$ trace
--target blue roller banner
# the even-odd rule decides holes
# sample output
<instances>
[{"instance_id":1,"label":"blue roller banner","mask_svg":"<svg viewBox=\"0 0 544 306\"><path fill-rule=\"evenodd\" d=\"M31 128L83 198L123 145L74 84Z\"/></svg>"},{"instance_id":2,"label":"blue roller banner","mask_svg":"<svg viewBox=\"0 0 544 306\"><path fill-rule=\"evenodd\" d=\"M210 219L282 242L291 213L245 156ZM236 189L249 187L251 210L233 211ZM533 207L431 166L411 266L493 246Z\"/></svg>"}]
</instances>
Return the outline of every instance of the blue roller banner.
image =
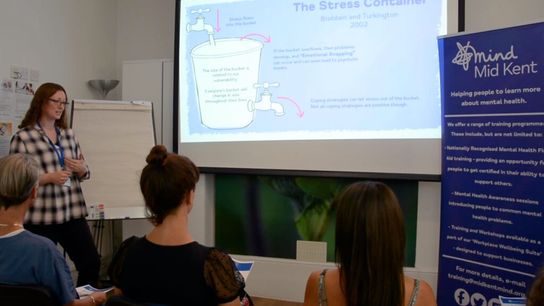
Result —
<instances>
[{"instance_id":1,"label":"blue roller banner","mask_svg":"<svg viewBox=\"0 0 544 306\"><path fill-rule=\"evenodd\" d=\"M543 262L544 236L542 215L544 195L544 22L516 27L439 38L443 114L442 129L442 191L438 291L438 304L442 306L454 305L500 305L499 296L515 297L525 295L536 272Z\"/></svg>"}]
</instances>

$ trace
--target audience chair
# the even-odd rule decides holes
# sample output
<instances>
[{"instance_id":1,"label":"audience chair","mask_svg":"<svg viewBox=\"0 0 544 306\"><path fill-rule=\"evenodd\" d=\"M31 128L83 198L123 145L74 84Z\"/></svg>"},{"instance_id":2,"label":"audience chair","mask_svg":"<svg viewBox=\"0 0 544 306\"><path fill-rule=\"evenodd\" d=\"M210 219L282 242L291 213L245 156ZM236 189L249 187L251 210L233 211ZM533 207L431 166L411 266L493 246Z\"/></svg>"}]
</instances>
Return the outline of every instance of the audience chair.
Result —
<instances>
[{"instance_id":1,"label":"audience chair","mask_svg":"<svg viewBox=\"0 0 544 306\"><path fill-rule=\"evenodd\" d=\"M60 306L60 304L45 287L34 285L16 285L0 284L0 305L21 306L35 305L46 306Z\"/></svg>"},{"instance_id":2,"label":"audience chair","mask_svg":"<svg viewBox=\"0 0 544 306\"><path fill-rule=\"evenodd\" d=\"M105 306L167 306L167 305L140 303L135 302L125 297L121 296L114 296L109 298L105 304Z\"/></svg>"}]
</instances>

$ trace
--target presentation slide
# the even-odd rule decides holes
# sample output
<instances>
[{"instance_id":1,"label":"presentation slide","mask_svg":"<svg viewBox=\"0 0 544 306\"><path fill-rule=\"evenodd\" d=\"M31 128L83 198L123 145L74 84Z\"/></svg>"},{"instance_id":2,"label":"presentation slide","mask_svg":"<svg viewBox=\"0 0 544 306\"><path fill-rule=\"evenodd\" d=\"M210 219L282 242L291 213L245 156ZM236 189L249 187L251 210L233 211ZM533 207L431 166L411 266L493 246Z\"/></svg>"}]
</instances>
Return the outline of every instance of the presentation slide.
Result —
<instances>
[{"instance_id":1,"label":"presentation slide","mask_svg":"<svg viewBox=\"0 0 544 306\"><path fill-rule=\"evenodd\" d=\"M440 171L441 114L439 65L437 37L452 32L452 25L446 22L457 18L457 7L451 10L451 0L432 0L272 1L268 0L216 1L179 1L179 24L177 52L179 120L179 152L190 157L201 168L240 168L425 174L439 175Z\"/></svg>"},{"instance_id":2,"label":"presentation slide","mask_svg":"<svg viewBox=\"0 0 544 306\"><path fill-rule=\"evenodd\" d=\"M317 1L280 1L257 0L245 1L182 1L180 33L180 48L181 142L240 141L326 139L361 139L440 138L440 107L437 36L446 33L445 14L445 1L405 0Z\"/></svg>"}]
</instances>

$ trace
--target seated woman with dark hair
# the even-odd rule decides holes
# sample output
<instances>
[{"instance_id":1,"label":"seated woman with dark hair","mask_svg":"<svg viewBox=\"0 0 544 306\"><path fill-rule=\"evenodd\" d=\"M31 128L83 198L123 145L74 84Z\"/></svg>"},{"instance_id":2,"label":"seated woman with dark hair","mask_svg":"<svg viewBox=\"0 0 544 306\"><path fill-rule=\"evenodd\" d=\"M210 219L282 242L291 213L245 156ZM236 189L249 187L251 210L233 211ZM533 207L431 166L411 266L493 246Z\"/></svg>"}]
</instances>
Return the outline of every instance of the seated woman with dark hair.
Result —
<instances>
[{"instance_id":1,"label":"seated woman with dark hair","mask_svg":"<svg viewBox=\"0 0 544 306\"><path fill-rule=\"evenodd\" d=\"M52 295L63 305L77 306L88 305L97 305L105 302L106 298L104 292L94 293L87 298L79 300L67 265L63 257L52 241L48 239L25 230L23 226L24 217L29 208L37 197L39 171L36 161L30 156L19 153L0 158L0 279L0 283L14 285L35 285L47 288Z\"/></svg>"},{"instance_id":2,"label":"seated woman with dark hair","mask_svg":"<svg viewBox=\"0 0 544 306\"><path fill-rule=\"evenodd\" d=\"M527 296L527 306L544 306L544 267L541 267L534 279Z\"/></svg>"},{"instance_id":3,"label":"seated woman with dark hair","mask_svg":"<svg viewBox=\"0 0 544 306\"><path fill-rule=\"evenodd\" d=\"M307 282L304 305L334 306L338 305L415 306L434 306L436 302L431 288L426 282L405 276L403 270L405 247L405 231L402 211L392 190L381 182L358 182L347 187L334 201L337 209L336 224L336 245L337 269L312 272Z\"/></svg>"},{"instance_id":4,"label":"seated woman with dark hair","mask_svg":"<svg viewBox=\"0 0 544 306\"><path fill-rule=\"evenodd\" d=\"M115 257L110 270L111 277L115 285L125 297L136 302L172 305L240 305L239 295L243 294L245 285L241 275L236 269L230 257L219 250L201 245L192 239L188 226L188 216L193 206L196 184L199 178L199 171L192 161L183 156L166 152L166 147L158 145L152 148L146 160L147 164L141 173L140 186L151 221L155 225L152 231L142 238L137 238L125 248L121 248Z\"/></svg>"}]
</instances>

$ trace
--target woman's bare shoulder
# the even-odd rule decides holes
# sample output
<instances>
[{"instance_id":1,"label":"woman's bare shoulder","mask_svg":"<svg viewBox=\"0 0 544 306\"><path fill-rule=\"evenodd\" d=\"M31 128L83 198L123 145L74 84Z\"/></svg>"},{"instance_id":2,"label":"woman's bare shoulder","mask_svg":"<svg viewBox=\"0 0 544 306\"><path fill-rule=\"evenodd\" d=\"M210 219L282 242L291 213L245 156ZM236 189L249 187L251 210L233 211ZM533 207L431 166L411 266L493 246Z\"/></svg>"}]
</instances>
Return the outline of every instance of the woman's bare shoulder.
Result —
<instances>
[{"instance_id":1,"label":"woman's bare shoulder","mask_svg":"<svg viewBox=\"0 0 544 306\"><path fill-rule=\"evenodd\" d=\"M418 293L416 299L416 306L436 306L436 300L432 288L426 281L419 279L419 286ZM411 296L413 293L415 282L414 278L407 276L404 277L405 291L405 303L407 306L410 302Z\"/></svg>"},{"instance_id":2,"label":"woman's bare shoulder","mask_svg":"<svg viewBox=\"0 0 544 306\"><path fill-rule=\"evenodd\" d=\"M313 271L309 276L306 285L304 301L304 305L317 305L318 298L318 286L319 278L321 271Z\"/></svg>"},{"instance_id":3,"label":"woman's bare shoulder","mask_svg":"<svg viewBox=\"0 0 544 306\"><path fill-rule=\"evenodd\" d=\"M426 281L422 280L420 280L419 292L416 305L419 306L435 306L437 305L435 296L432 288Z\"/></svg>"}]
</instances>

